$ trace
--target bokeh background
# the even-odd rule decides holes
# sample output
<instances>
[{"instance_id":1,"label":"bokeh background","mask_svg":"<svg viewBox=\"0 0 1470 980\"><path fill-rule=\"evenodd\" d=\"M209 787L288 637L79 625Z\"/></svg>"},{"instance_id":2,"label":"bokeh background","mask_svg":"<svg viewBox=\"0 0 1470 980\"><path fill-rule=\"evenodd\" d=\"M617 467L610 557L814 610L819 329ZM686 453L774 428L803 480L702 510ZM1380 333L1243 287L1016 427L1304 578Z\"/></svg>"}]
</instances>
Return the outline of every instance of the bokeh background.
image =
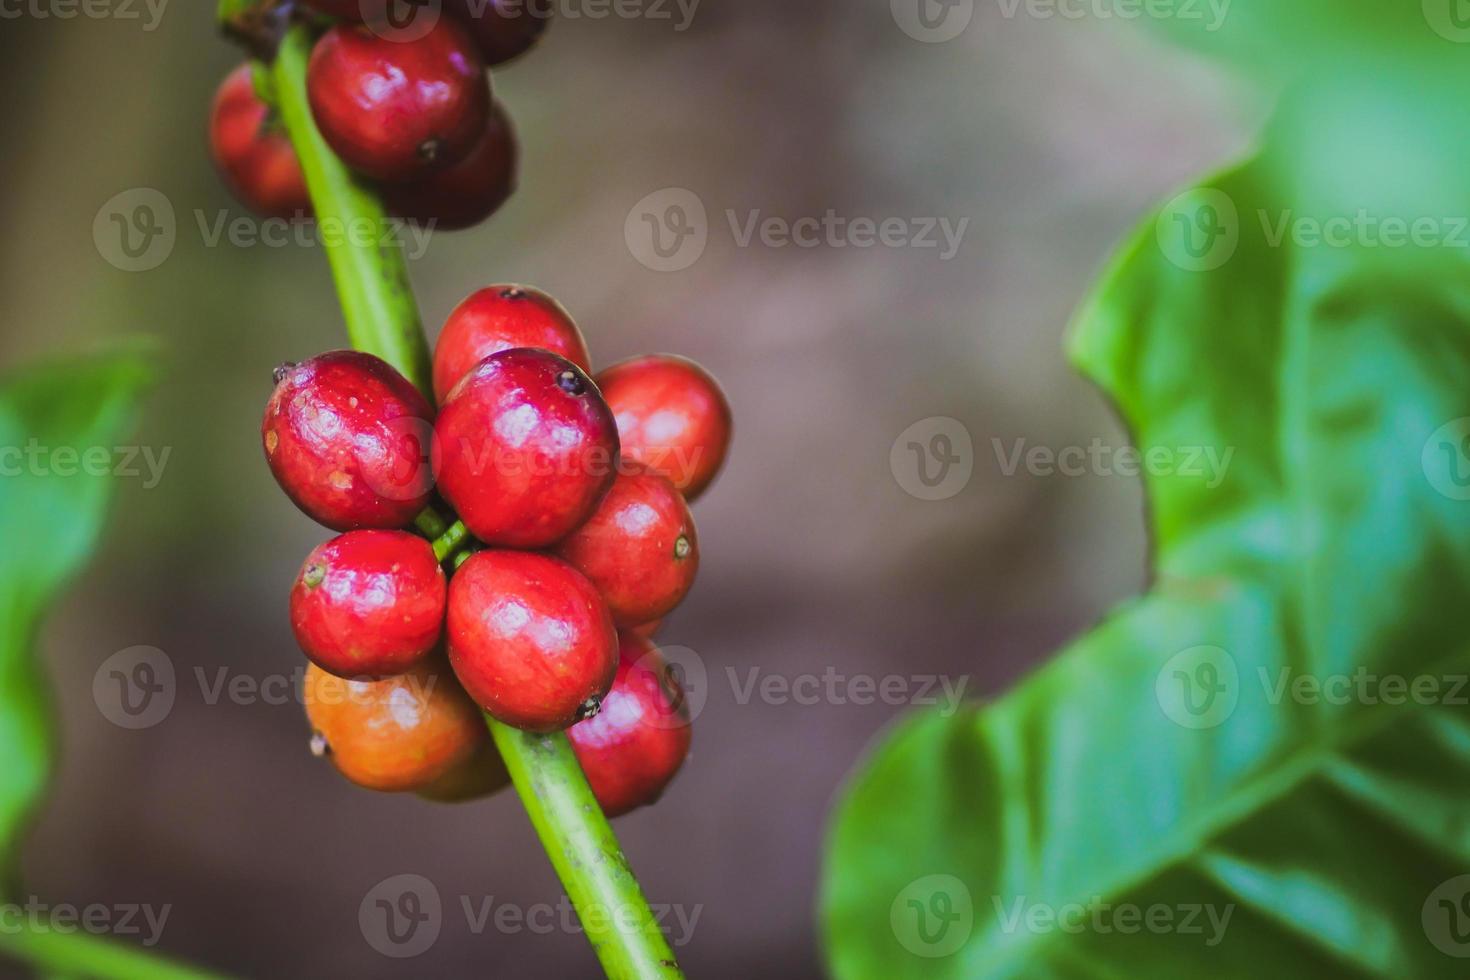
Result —
<instances>
[{"instance_id":1,"label":"bokeh background","mask_svg":"<svg viewBox=\"0 0 1470 980\"><path fill-rule=\"evenodd\" d=\"M411 270L430 333L465 294L489 282L524 281L550 290L578 316L599 365L649 350L694 356L722 379L736 410L736 446L723 478L697 507L704 556L700 583L662 637L699 653L710 678L690 760L662 803L619 821L618 831L651 899L699 916L680 961L697 978L820 976L814 909L822 836L834 793L867 744L903 706L742 702L733 676L947 677L977 697L993 696L1145 580L1141 489L1131 477L1005 474L995 448L1125 442L1103 399L1065 365L1060 346L1070 312L1116 240L1170 189L1244 151L1266 108L1218 69L1121 20L1038 17L986 0L959 38L924 44L899 30L887 0L703 0L684 31L671 19L587 17L595 3L567 0L542 46L494 76L523 142L520 193L493 221L472 232L436 235ZM8 365L144 334L161 339L166 367L137 439L168 459L160 482L124 479L100 559L51 617L42 646L54 678L64 756L25 859L27 890L46 902L171 905L160 949L238 975L280 977L591 977L597 965L580 935L472 931L460 903L556 904L561 891L513 794L457 809L359 791L309 755L299 705L210 701L199 679L295 677L303 662L285 620L286 588L306 552L325 535L279 494L261 458L257 428L274 364L346 344L322 249L211 244L200 225L248 217L214 176L202 135L213 89L241 56L216 33L210 2L112 3L107 17L56 17L67 4L6 5L0 47L6 109L0 171L0 361ZM740 246L725 216L822 217L830 209L843 218L969 219L959 252L946 262L938 249ZM379 955L359 930L358 905L375 883L403 872L430 878L446 903L441 937L427 954L403 962ZM137 644L165 650L178 674L177 702L165 722L138 732L113 726L92 700L92 675L109 655ZM160 190L176 210L178 239L164 264L143 273L118 270L93 240L94 217L111 197L134 187ZM709 212L708 248L688 269L662 274L641 265L624 236L630 208L666 187L693 191ZM915 423L940 415L960 420L974 442L973 477L954 497L930 502L907 493L889 462L894 439Z\"/></svg>"}]
</instances>

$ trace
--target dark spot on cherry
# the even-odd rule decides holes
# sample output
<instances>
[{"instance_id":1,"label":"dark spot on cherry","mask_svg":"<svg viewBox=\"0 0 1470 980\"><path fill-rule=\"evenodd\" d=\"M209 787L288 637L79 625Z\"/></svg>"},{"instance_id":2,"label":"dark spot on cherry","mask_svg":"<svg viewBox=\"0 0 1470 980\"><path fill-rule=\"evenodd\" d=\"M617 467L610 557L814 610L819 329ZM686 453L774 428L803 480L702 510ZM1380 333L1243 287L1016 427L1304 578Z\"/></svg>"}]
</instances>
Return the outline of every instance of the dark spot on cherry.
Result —
<instances>
[{"instance_id":1,"label":"dark spot on cherry","mask_svg":"<svg viewBox=\"0 0 1470 980\"><path fill-rule=\"evenodd\" d=\"M582 395L586 390L586 381L579 372L572 370L565 370L558 375L557 380L558 386L564 391L572 395Z\"/></svg>"},{"instance_id":2,"label":"dark spot on cherry","mask_svg":"<svg viewBox=\"0 0 1470 980\"><path fill-rule=\"evenodd\" d=\"M600 712L602 704L602 697L595 695L590 697L578 707L576 715L576 721L580 722L597 716Z\"/></svg>"}]
</instances>

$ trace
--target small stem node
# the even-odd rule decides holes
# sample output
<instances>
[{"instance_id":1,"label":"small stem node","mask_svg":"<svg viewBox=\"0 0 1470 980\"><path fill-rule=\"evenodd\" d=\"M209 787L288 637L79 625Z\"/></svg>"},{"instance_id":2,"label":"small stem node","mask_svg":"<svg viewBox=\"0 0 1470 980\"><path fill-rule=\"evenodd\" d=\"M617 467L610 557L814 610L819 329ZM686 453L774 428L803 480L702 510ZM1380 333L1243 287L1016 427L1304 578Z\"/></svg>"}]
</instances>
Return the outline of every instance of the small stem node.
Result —
<instances>
[{"instance_id":1,"label":"small stem node","mask_svg":"<svg viewBox=\"0 0 1470 980\"><path fill-rule=\"evenodd\" d=\"M436 557L441 563L453 556L470 538L469 531L463 522L458 520L433 541L433 549Z\"/></svg>"},{"instance_id":2,"label":"small stem node","mask_svg":"<svg viewBox=\"0 0 1470 980\"><path fill-rule=\"evenodd\" d=\"M442 536L448 528L448 521L435 507L429 506L417 515L414 522L415 527L426 537L432 540Z\"/></svg>"}]
</instances>

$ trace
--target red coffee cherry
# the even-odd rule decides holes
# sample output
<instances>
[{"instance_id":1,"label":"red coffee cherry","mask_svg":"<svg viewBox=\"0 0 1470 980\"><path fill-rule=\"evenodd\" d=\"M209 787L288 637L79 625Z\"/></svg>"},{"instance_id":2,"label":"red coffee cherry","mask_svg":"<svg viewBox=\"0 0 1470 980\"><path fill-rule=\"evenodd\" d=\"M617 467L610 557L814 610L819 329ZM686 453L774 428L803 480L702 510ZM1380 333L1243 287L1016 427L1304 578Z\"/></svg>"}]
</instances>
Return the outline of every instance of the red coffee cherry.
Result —
<instances>
[{"instance_id":1,"label":"red coffee cherry","mask_svg":"<svg viewBox=\"0 0 1470 980\"><path fill-rule=\"evenodd\" d=\"M291 623L298 643L310 659L327 672L343 677L385 677L403 673L428 656L440 640L447 598L447 580L429 542L405 531L361 530L346 533L315 548L298 574L290 596Z\"/></svg>"},{"instance_id":2,"label":"red coffee cherry","mask_svg":"<svg viewBox=\"0 0 1470 980\"><path fill-rule=\"evenodd\" d=\"M440 17L424 36L412 41L386 38L363 26L340 24L329 29L315 46L308 67L308 94L313 115L324 138L341 159L363 175L386 181L411 180L464 158L486 130L491 102L488 78L473 42L452 19Z\"/></svg>"},{"instance_id":3,"label":"red coffee cherry","mask_svg":"<svg viewBox=\"0 0 1470 980\"><path fill-rule=\"evenodd\" d=\"M442 662L438 658L416 665L410 672L384 680L349 680L330 675L312 663L306 670L303 695L307 714L314 733L312 750L327 755L347 779L368 788L387 792L412 791L425 788L480 753L490 738L481 713L454 681Z\"/></svg>"},{"instance_id":4,"label":"red coffee cherry","mask_svg":"<svg viewBox=\"0 0 1470 980\"><path fill-rule=\"evenodd\" d=\"M493 67L504 63L520 55L534 45L549 24L553 9L553 0L445 0L443 9L464 24L474 38L486 64Z\"/></svg>"},{"instance_id":5,"label":"red coffee cherry","mask_svg":"<svg viewBox=\"0 0 1470 980\"><path fill-rule=\"evenodd\" d=\"M360 528L398 528L409 524L428 503L433 479L426 455L432 440L432 411L421 393L391 366L370 354L336 350L278 370L278 383L268 403L262 425L262 439L268 463L279 484L304 513L340 532Z\"/></svg>"},{"instance_id":6,"label":"red coffee cherry","mask_svg":"<svg viewBox=\"0 0 1470 980\"><path fill-rule=\"evenodd\" d=\"M590 359L584 338L568 312L553 298L535 288L512 284L501 284L478 290L458 305L448 318L436 344L433 361L433 380L436 397L442 403L454 385L483 359L502 350L525 347L547 350L566 358L586 372L590 372Z\"/></svg>"},{"instance_id":7,"label":"red coffee cherry","mask_svg":"<svg viewBox=\"0 0 1470 980\"><path fill-rule=\"evenodd\" d=\"M591 381L575 364L549 351L521 348L502 351L484 359L451 390L435 425L433 450L438 489L474 535L489 544L530 549L550 546L569 534L591 514L615 477L618 443L614 419Z\"/></svg>"},{"instance_id":8,"label":"red coffee cherry","mask_svg":"<svg viewBox=\"0 0 1470 980\"><path fill-rule=\"evenodd\" d=\"M386 207L391 215L446 231L470 228L490 217L512 194L516 186L518 149L509 116L501 103L494 102L486 129L474 146L462 160L408 183L384 185L382 190Z\"/></svg>"},{"instance_id":9,"label":"red coffee cherry","mask_svg":"<svg viewBox=\"0 0 1470 980\"><path fill-rule=\"evenodd\" d=\"M493 742L487 741L483 747L472 757L449 771L429 785L418 790L418 795L433 802L446 803L460 803L480 799L494 794L510 785L511 779Z\"/></svg>"},{"instance_id":10,"label":"red coffee cherry","mask_svg":"<svg viewBox=\"0 0 1470 980\"><path fill-rule=\"evenodd\" d=\"M617 421L623 457L641 462L669 477L691 502L709 486L723 464L731 440L732 419L729 405L717 382L704 369L690 360L670 355L650 355L622 362L604 370L597 377L598 384Z\"/></svg>"},{"instance_id":11,"label":"red coffee cherry","mask_svg":"<svg viewBox=\"0 0 1470 980\"><path fill-rule=\"evenodd\" d=\"M532 732L555 732L595 713L612 682L617 662L617 640L609 611L595 587L580 572L556 558L528 552L484 551L471 556L451 578L447 624L450 661L464 689L479 706L503 723Z\"/></svg>"},{"instance_id":12,"label":"red coffee cherry","mask_svg":"<svg viewBox=\"0 0 1470 980\"><path fill-rule=\"evenodd\" d=\"M620 633L619 663L613 686L598 715L574 725L567 734L596 798L609 818L620 816L636 808L656 802L677 773L689 751L691 736L690 717L679 682L653 643L626 631Z\"/></svg>"},{"instance_id":13,"label":"red coffee cherry","mask_svg":"<svg viewBox=\"0 0 1470 980\"><path fill-rule=\"evenodd\" d=\"M289 138L276 124L269 107L257 97L253 86L250 64L244 64L235 69L219 87L213 103L210 122L210 147L215 164L234 195L250 209L263 216L289 218L310 215L312 208L303 173Z\"/></svg>"},{"instance_id":14,"label":"red coffee cherry","mask_svg":"<svg viewBox=\"0 0 1470 980\"><path fill-rule=\"evenodd\" d=\"M557 547L558 554L585 574L602 593L619 628L645 624L665 616L679 604L692 586L699 564L698 540L689 506L669 479L636 463L627 463L593 515Z\"/></svg>"}]
</instances>

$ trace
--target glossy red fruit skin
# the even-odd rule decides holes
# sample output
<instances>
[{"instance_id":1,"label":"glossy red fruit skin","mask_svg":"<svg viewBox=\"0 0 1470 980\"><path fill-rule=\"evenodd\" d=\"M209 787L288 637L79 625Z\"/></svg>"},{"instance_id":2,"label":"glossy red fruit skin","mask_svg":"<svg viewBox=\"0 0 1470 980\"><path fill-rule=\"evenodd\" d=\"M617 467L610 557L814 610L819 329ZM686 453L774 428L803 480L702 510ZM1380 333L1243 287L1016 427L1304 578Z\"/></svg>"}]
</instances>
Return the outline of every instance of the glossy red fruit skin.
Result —
<instances>
[{"instance_id":1,"label":"glossy red fruit skin","mask_svg":"<svg viewBox=\"0 0 1470 980\"><path fill-rule=\"evenodd\" d=\"M326 31L312 52L307 73L308 96L315 121L329 145L353 170L384 182L411 180L464 158L486 130L491 103L489 82L480 55L464 30L450 18L440 17L426 34L412 41L379 36L366 26L339 24Z\"/></svg>"},{"instance_id":2,"label":"glossy red fruit skin","mask_svg":"<svg viewBox=\"0 0 1470 980\"><path fill-rule=\"evenodd\" d=\"M433 479L426 455L432 441L432 411L423 395L391 366L370 354L335 350L279 371L280 378L265 410L261 435L267 460L280 486L303 511L325 526L341 531L363 528L398 528L408 525L429 501Z\"/></svg>"},{"instance_id":3,"label":"glossy red fruit skin","mask_svg":"<svg viewBox=\"0 0 1470 980\"><path fill-rule=\"evenodd\" d=\"M693 361L670 355L647 355L616 364L598 374L596 380L616 419L624 458L640 462L669 477L691 502L710 485L725 461L732 434L732 417L727 399L715 379Z\"/></svg>"},{"instance_id":4,"label":"glossy red fruit skin","mask_svg":"<svg viewBox=\"0 0 1470 980\"><path fill-rule=\"evenodd\" d=\"M568 732L572 747L606 816L613 818L657 801L688 755L691 739L689 711L678 681L655 646L648 640L626 631L619 634L620 645L619 662L614 683L598 715L574 725Z\"/></svg>"},{"instance_id":5,"label":"glossy red fruit skin","mask_svg":"<svg viewBox=\"0 0 1470 980\"><path fill-rule=\"evenodd\" d=\"M474 38L486 64L493 67L507 62L521 55L535 44L548 26L554 9L552 0L444 0L443 9L464 24Z\"/></svg>"},{"instance_id":6,"label":"glossy red fruit skin","mask_svg":"<svg viewBox=\"0 0 1470 980\"><path fill-rule=\"evenodd\" d=\"M578 571L554 557L527 552L482 551L469 558L451 578L447 623L450 662L461 684L472 699L495 718L518 729L541 733L562 730L595 711L611 686L617 663L617 640L610 614L595 587Z\"/></svg>"},{"instance_id":7,"label":"glossy red fruit skin","mask_svg":"<svg viewBox=\"0 0 1470 980\"><path fill-rule=\"evenodd\" d=\"M514 284L499 284L480 289L461 302L449 316L435 346L433 361L433 383L436 396L441 404L457 382L487 356L501 351L522 347L548 350L565 358L590 374L590 357L584 338L569 313L552 297L532 287Z\"/></svg>"},{"instance_id":8,"label":"glossy red fruit skin","mask_svg":"<svg viewBox=\"0 0 1470 980\"><path fill-rule=\"evenodd\" d=\"M312 208L303 173L293 147L284 132L271 127L270 108L255 95L249 64L244 64L232 71L218 89L212 105L209 134L212 158L233 194L252 211L267 217L296 218L310 215Z\"/></svg>"},{"instance_id":9,"label":"glossy red fruit skin","mask_svg":"<svg viewBox=\"0 0 1470 980\"><path fill-rule=\"evenodd\" d=\"M384 185L382 189L386 207L391 215L439 230L453 231L473 227L493 215L515 190L518 166L518 149L512 124L503 105L495 102L484 131L465 157L455 163L410 182Z\"/></svg>"},{"instance_id":10,"label":"glossy red fruit skin","mask_svg":"<svg viewBox=\"0 0 1470 980\"><path fill-rule=\"evenodd\" d=\"M289 596L292 629L302 650L323 670L343 678L381 678L404 673L430 655L440 640L447 599L447 580L429 542L406 531L360 530L348 532L318 546L302 565Z\"/></svg>"},{"instance_id":11,"label":"glossy red fruit skin","mask_svg":"<svg viewBox=\"0 0 1470 980\"><path fill-rule=\"evenodd\" d=\"M570 361L548 351L521 348L502 351L483 360L451 389L435 424L433 450L438 489L474 535L487 544L528 549L552 546L589 517L616 476L618 441L614 419L590 379Z\"/></svg>"},{"instance_id":12,"label":"glossy red fruit skin","mask_svg":"<svg viewBox=\"0 0 1470 980\"><path fill-rule=\"evenodd\" d=\"M626 463L593 515L557 547L557 553L589 578L603 595L618 627L635 627L664 617L681 602L692 585L700 562L695 524L686 501L668 478L636 463Z\"/></svg>"}]
</instances>

